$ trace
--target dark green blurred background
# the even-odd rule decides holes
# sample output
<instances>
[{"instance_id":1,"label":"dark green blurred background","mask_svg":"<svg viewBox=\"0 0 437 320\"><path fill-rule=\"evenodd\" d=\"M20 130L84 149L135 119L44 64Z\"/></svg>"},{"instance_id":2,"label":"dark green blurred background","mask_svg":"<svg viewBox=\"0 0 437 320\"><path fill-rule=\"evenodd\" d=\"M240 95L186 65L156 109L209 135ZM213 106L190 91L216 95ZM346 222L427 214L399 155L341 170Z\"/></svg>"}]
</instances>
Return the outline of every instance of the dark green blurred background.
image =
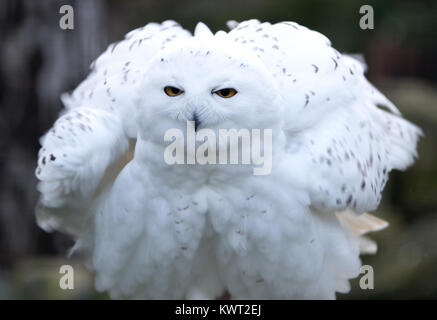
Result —
<instances>
[{"instance_id":1,"label":"dark green blurred background","mask_svg":"<svg viewBox=\"0 0 437 320\"><path fill-rule=\"evenodd\" d=\"M325 34L340 51L351 53L363 53L369 67L368 78L396 104L406 117L422 127L426 136L419 145L419 161L405 173L392 173L380 207L376 213L391 223L389 228L371 236L379 242L378 255L363 257L363 263L373 265L375 274L375 290L361 290L356 279L351 294L339 298L377 299L382 298L437 298L437 106L437 1L377 1L343 0L339 1L247 0L191 0L187 1L149 0L118 1L78 0L63 1L49 0L2 0L0 7L0 282L0 298L107 298L94 292L92 274L78 263L64 258L72 241L57 233L51 234L43 233L35 224L33 215L37 197L34 173L39 138L52 124L62 107L59 96L62 92L73 89L87 74L90 63L112 42L118 40L130 30L150 22L173 19L192 31L197 21L203 21L215 31L225 28L225 21L232 19L239 21L254 18L273 23L286 20L294 21ZM59 290L59 268L63 263L74 264L76 287L73 291ZM59 7L64 4L71 4L75 11L75 30L64 31L59 28ZM375 15L374 30L360 30L359 25L359 8L366 4L373 6Z\"/></svg>"}]
</instances>

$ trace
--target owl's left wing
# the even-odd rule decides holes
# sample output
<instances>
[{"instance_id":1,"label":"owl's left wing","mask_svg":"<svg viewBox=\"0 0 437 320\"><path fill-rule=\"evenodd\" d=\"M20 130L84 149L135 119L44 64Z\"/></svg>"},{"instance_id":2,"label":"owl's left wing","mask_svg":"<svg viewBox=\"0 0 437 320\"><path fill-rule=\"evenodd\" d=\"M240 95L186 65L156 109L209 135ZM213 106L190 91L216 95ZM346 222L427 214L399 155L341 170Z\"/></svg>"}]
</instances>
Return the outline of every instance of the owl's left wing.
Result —
<instances>
[{"instance_id":1,"label":"owl's left wing","mask_svg":"<svg viewBox=\"0 0 437 320\"><path fill-rule=\"evenodd\" d=\"M332 48L329 40L323 35L292 22L285 22L272 25L253 20L240 23L227 36L240 45L245 46L258 56L277 81L279 89L284 99L286 112L284 129L287 136L287 160L294 179L310 196L311 206L319 210L338 211L349 208L357 212L362 212L375 209L381 198L381 193L387 181L389 172L394 169L404 170L414 162L417 142L422 133L420 129L401 117L399 112L393 104L370 84L365 77L363 64L350 56L344 55ZM378 107L383 105L387 111Z\"/></svg>"},{"instance_id":2,"label":"owl's left wing","mask_svg":"<svg viewBox=\"0 0 437 320\"><path fill-rule=\"evenodd\" d=\"M404 170L413 163L417 155L416 148L421 132L419 128L399 116L380 109L363 96L345 108L341 108L330 114L325 115L322 121L298 134L288 132L288 152L290 163L300 163L305 176L296 171L296 175L306 181L305 185L310 194L312 206L322 210L342 210L346 208L350 208L359 213L376 209L380 201L382 192L388 179L389 172L394 169Z\"/></svg>"}]
</instances>

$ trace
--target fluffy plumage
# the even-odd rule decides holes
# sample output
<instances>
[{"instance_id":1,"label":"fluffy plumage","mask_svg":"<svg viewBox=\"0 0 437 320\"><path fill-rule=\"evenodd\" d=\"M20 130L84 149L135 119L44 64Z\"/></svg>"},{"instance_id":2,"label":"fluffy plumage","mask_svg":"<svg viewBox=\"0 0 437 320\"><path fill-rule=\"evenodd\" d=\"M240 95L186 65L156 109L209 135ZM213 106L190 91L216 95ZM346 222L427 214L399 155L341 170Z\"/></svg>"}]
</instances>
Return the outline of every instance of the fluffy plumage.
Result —
<instances>
[{"instance_id":1,"label":"fluffy plumage","mask_svg":"<svg viewBox=\"0 0 437 320\"><path fill-rule=\"evenodd\" d=\"M46 229L58 229L73 234L77 239L75 250L85 250L96 273L96 289L109 291L112 297L141 298L216 298L227 289L233 298L335 298L335 292L348 292L350 279L359 275L359 251L376 252L376 245L360 235L386 227L386 223L362 212L377 209L390 170L403 170L414 162L420 129L402 118L397 108L364 78L364 65L352 57L338 53L325 36L292 22L273 24L250 20L239 24L231 22L231 32L218 31L214 36L205 25L199 23L193 36L173 21L148 25L128 33L124 40L110 46L93 64L91 73L71 95L64 95L65 112L43 139L36 170L41 196L37 212L40 225ZM165 130L172 128L183 129L194 114L202 127L216 131L220 128L274 129L273 169L270 175L253 176L251 165L168 165L163 160ZM239 93L230 99L219 98L211 92L228 87L236 88ZM163 91L164 86L182 87L184 94L178 97L167 97Z\"/></svg>"}]
</instances>

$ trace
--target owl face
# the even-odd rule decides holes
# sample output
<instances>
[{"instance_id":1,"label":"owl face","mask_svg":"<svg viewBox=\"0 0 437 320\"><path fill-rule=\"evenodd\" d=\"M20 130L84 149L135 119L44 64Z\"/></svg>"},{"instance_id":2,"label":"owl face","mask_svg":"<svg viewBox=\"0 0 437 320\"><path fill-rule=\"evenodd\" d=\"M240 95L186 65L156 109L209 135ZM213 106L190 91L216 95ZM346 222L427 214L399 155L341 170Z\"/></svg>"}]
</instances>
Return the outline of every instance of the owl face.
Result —
<instances>
[{"instance_id":1,"label":"owl face","mask_svg":"<svg viewBox=\"0 0 437 320\"><path fill-rule=\"evenodd\" d=\"M171 128L186 129L186 121L195 121L196 130L207 128L214 130L235 128L260 129L271 128L277 125L282 119L280 97L278 90L272 77L259 60L249 52L226 41L210 40L192 38L184 43L177 43L158 54L147 71L139 95L139 126L150 139L156 133L156 139L161 139L166 130Z\"/></svg>"}]
</instances>

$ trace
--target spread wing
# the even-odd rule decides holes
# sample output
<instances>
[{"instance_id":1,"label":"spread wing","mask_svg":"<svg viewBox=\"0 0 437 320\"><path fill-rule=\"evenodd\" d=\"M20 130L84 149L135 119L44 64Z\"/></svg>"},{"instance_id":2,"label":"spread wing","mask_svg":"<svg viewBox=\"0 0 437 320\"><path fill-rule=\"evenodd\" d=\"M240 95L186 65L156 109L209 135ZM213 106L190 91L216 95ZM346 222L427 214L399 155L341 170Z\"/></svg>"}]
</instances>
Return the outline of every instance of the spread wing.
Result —
<instances>
[{"instance_id":1,"label":"spread wing","mask_svg":"<svg viewBox=\"0 0 437 320\"><path fill-rule=\"evenodd\" d=\"M58 119L46 135L42 137L41 142L42 146L38 155L38 166L36 170L36 175L39 180L38 189L41 194L37 210L38 224L46 230L59 229L75 235L83 228L88 212L97 196L105 187L106 183L114 179L120 170L129 159L129 140L122 128L120 119L113 114L103 110L94 108L78 107L66 113Z\"/></svg>"},{"instance_id":2,"label":"spread wing","mask_svg":"<svg viewBox=\"0 0 437 320\"><path fill-rule=\"evenodd\" d=\"M77 235L86 224L86 219L95 201L104 189L111 184L125 164L131 159L137 135L135 119L135 90L150 59L170 42L185 37L192 37L189 32L181 28L179 24L169 20L161 24L150 23L143 27L129 32L122 41L112 44L91 65L91 74L70 94L63 94L62 99L66 109L63 116L58 119L52 128L41 140L41 148L39 154L36 175L39 180L38 189L41 195L37 211L38 224L47 230L60 229Z\"/></svg>"},{"instance_id":3,"label":"spread wing","mask_svg":"<svg viewBox=\"0 0 437 320\"><path fill-rule=\"evenodd\" d=\"M272 25L254 20L239 23L228 35L233 41L249 48L261 59L276 79L284 99L287 112L285 119L285 126L289 166L294 178L309 193L312 207L320 210L339 211L350 208L359 213L375 209L379 202L390 171L394 169L403 170L413 163L416 154L416 145L422 133L420 129L401 117L400 113L392 103L372 86L364 76L365 67L362 63L350 56L341 54L332 47L330 41L323 35L292 22L284 22ZM386 111L379 107L384 106Z\"/></svg>"}]
</instances>

